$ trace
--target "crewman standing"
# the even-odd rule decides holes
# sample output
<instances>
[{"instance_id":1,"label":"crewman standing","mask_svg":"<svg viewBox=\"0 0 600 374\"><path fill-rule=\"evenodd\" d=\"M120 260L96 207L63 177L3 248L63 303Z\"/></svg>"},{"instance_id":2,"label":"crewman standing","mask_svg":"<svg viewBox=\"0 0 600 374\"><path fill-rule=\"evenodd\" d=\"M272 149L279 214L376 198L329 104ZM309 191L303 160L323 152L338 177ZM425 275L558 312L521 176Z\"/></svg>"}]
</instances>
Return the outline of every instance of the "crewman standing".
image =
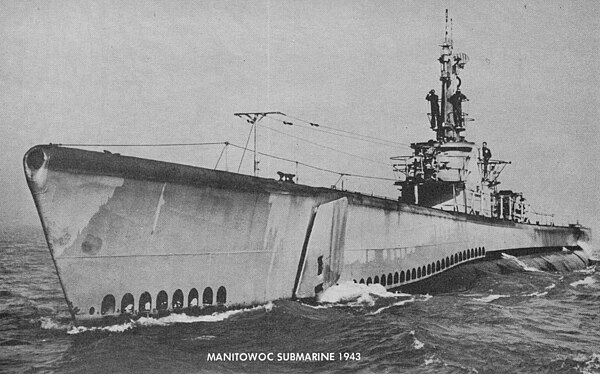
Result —
<instances>
[{"instance_id":1,"label":"crewman standing","mask_svg":"<svg viewBox=\"0 0 600 374\"><path fill-rule=\"evenodd\" d=\"M440 118L439 97L435 94L435 90L431 89L425 99L430 102L431 128L435 130L440 124Z\"/></svg>"},{"instance_id":2,"label":"crewman standing","mask_svg":"<svg viewBox=\"0 0 600 374\"><path fill-rule=\"evenodd\" d=\"M461 127L463 126L462 107L462 102L468 100L466 96L461 93L460 89L455 90L457 91L447 100L452 104L453 110L454 125Z\"/></svg>"},{"instance_id":3,"label":"crewman standing","mask_svg":"<svg viewBox=\"0 0 600 374\"><path fill-rule=\"evenodd\" d=\"M487 142L483 142L482 145L481 153L483 161L484 180L485 179L487 179L488 175L488 163L492 156L491 150L487 147Z\"/></svg>"}]
</instances>

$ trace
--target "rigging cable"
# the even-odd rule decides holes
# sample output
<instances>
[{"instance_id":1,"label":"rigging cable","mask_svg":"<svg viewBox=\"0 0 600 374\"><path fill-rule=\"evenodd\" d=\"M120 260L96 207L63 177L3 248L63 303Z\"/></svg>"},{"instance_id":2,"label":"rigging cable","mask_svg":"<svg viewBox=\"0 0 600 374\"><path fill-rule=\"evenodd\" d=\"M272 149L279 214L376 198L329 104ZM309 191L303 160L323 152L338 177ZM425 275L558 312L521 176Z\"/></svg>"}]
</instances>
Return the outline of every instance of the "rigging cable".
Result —
<instances>
[{"instance_id":1,"label":"rigging cable","mask_svg":"<svg viewBox=\"0 0 600 374\"><path fill-rule=\"evenodd\" d=\"M399 146L405 147L405 145L401 145L400 143L392 144L375 141L361 138L361 137L354 136L342 134L338 134L333 132L320 129L313 127L302 125L297 125L298 127L310 129L324 133L351 139L353 139L370 143L375 144L381 145L389 147L396 148ZM274 118L266 117L273 121L277 121L282 123L285 125L290 126L294 125L294 123Z\"/></svg>"},{"instance_id":2,"label":"rigging cable","mask_svg":"<svg viewBox=\"0 0 600 374\"><path fill-rule=\"evenodd\" d=\"M391 146L399 146L410 147L410 145L408 144L397 142L362 134L345 130L339 129L333 127L322 125L312 122L293 116L287 114L281 113L282 115L309 125L309 127L315 130L320 131L334 135L340 136L344 136L350 138L363 141L370 142L377 144ZM345 134L347 135L336 134L332 132L326 131L319 128L327 129ZM285 122L284 121L272 118L281 122ZM285 121L288 125L290 122Z\"/></svg>"},{"instance_id":3,"label":"rigging cable","mask_svg":"<svg viewBox=\"0 0 600 374\"><path fill-rule=\"evenodd\" d=\"M214 169L216 170L221 159L229 144L228 142L225 142L224 146L215 165Z\"/></svg>"},{"instance_id":4,"label":"rigging cable","mask_svg":"<svg viewBox=\"0 0 600 374\"><path fill-rule=\"evenodd\" d=\"M396 179L383 177L373 176L341 172L336 171L315 166L298 161L276 156L261 152L256 153L268 157L301 165L317 170L331 173L344 176L372 179L392 181L396 181ZM254 150L231 143L228 143L232 146L236 148L249 151L254 153Z\"/></svg>"},{"instance_id":5,"label":"rigging cable","mask_svg":"<svg viewBox=\"0 0 600 374\"><path fill-rule=\"evenodd\" d=\"M245 151L248 145L252 132L255 127L256 123L254 122L251 127L246 143L240 162L237 172L239 173L245 154Z\"/></svg>"},{"instance_id":6,"label":"rigging cable","mask_svg":"<svg viewBox=\"0 0 600 374\"><path fill-rule=\"evenodd\" d=\"M346 152L327 146L317 143L311 141L307 139L286 133L275 129L268 126L262 126L262 127L281 134L297 139L304 141L311 144L343 154L353 157L383 165L390 166L388 163L386 163L368 158L358 155Z\"/></svg>"}]
</instances>

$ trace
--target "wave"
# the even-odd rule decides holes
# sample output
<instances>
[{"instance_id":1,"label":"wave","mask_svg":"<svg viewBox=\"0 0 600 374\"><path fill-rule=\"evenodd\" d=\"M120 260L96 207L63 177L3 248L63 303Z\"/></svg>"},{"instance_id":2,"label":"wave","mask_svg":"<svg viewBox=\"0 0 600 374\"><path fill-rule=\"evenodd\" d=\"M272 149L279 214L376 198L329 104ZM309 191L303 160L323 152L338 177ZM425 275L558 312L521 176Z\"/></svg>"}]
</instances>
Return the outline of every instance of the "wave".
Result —
<instances>
[{"instance_id":1,"label":"wave","mask_svg":"<svg viewBox=\"0 0 600 374\"><path fill-rule=\"evenodd\" d=\"M185 323L185 324L203 322L218 322L223 321L233 316L255 311L262 310L269 312L274 308L274 304L270 301L269 303L249 308L230 310L223 312L216 312L210 315L192 316L184 314L171 314L167 316L158 318L146 317L142 317L136 320L132 320L125 323L106 326L95 326L91 327L81 326L73 326L72 323L66 324L56 321L48 317L42 317L40 320L42 329L55 330L66 330L67 334L72 335L88 332L106 332L121 333L139 327L166 326Z\"/></svg>"},{"instance_id":2,"label":"wave","mask_svg":"<svg viewBox=\"0 0 600 374\"><path fill-rule=\"evenodd\" d=\"M166 326L179 323L215 322L219 322L227 319L235 315L262 310L269 312L273 309L274 305L271 301L269 303L250 308L231 310L219 313L214 313L210 315L195 316L191 316L184 314L174 314L156 319L149 317L142 317L135 321L139 326Z\"/></svg>"},{"instance_id":3,"label":"wave","mask_svg":"<svg viewBox=\"0 0 600 374\"><path fill-rule=\"evenodd\" d=\"M426 294L428 295L423 295L413 296L412 298L405 300L400 301L388 306L382 307L371 313L368 314L371 315L375 315L380 313L384 310L397 306L401 306L406 304L411 303L416 301L423 302L427 301L433 297L433 296Z\"/></svg>"},{"instance_id":4,"label":"wave","mask_svg":"<svg viewBox=\"0 0 600 374\"><path fill-rule=\"evenodd\" d=\"M435 354L434 354L428 358L427 357L424 361L424 366L428 366L434 364L443 364L443 361L438 358L437 358Z\"/></svg>"},{"instance_id":5,"label":"wave","mask_svg":"<svg viewBox=\"0 0 600 374\"><path fill-rule=\"evenodd\" d=\"M416 300L413 296L412 298L394 303L391 305L380 308L373 312L369 313L369 315L376 315L380 313L384 310L397 306L401 306L406 304L409 303L415 302Z\"/></svg>"},{"instance_id":6,"label":"wave","mask_svg":"<svg viewBox=\"0 0 600 374\"><path fill-rule=\"evenodd\" d=\"M424 348L425 344L418 340L415 336L415 331L413 330L409 332L411 333L410 334L413 339L413 343L412 346L415 350L419 350L423 348Z\"/></svg>"},{"instance_id":7,"label":"wave","mask_svg":"<svg viewBox=\"0 0 600 374\"><path fill-rule=\"evenodd\" d=\"M573 287L582 286L591 286L597 283L593 276L589 276L581 280L571 283L569 284Z\"/></svg>"},{"instance_id":8,"label":"wave","mask_svg":"<svg viewBox=\"0 0 600 374\"><path fill-rule=\"evenodd\" d=\"M383 311L394 307L401 306L418 301L427 301L433 297L429 295L413 295L405 293L395 293L387 291L382 285L378 284L365 285L347 281L335 285L329 288L319 295L317 301L321 304L316 306L306 305L314 309L321 309L344 306L349 307L373 307L383 304L385 305L366 315L375 315L379 314Z\"/></svg>"},{"instance_id":9,"label":"wave","mask_svg":"<svg viewBox=\"0 0 600 374\"><path fill-rule=\"evenodd\" d=\"M596 273L596 266L594 265L592 266L585 268L587 269L575 270L574 272L576 273L590 275Z\"/></svg>"},{"instance_id":10,"label":"wave","mask_svg":"<svg viewBox=\"0 0 600 374\"><path fill-rule=\"evenodd\" d=\"M365 305L374 306L377 299L382 298L387 298L410 297L413 295L402 293L396 293L388 292L381 284L372 284L368 285L355 283L350 281L342 282L330 287L317 296L317 300L319 303L330 304L335 304L354 303L358 305Z\"/></svg>"},{"instance_id":11,"label":"wave","mask_svg":"<svg viewBox=\"0 0 600 374\"><path fill-rule=\"evenodd\" d=\"M48 330L67 330L73 327L72 323L64 323L56 320L51 317L45 316L47 317L41 317L38 321L42 324L39 326L43 329Z\"/></svg>"},{"instance_id":12,"label":"wave","mask_svg":"<svg viewBox=\"0 0 600 374\"><path fill-rule=\"evenodd\" d=\"M561 368L563 368L566 364L572 368L570 372L574 372L587 374L591 374L600 373L600 354L596 353L579 353L569 356L559 356L554 362L561 362Z\"/></svg>"},{"instance_id":13,"label":"wave","mask_svg":"<svg viewBox=\"0 0 600 374\"><path fill-rule=\"evenodd\" d=\"M11 297L16 295L11 292L6 290L0 290L0 297Z\"/></svg>"},{"instance_id":14,"label":"wave","mask_svg":"<svg viewBox=\"0 0 600 374\"><path fill-rule=\"evenodd\" d=\"M317 302L326 307L344 306L357 307L374 307L379 301L394 300L401 298L402 300L386 306L370 314L379 314L381 310L405 304L410 302L415 301L414 296L410 294L398 292L389 292L380 284L371 284L369 285L347 281L330 287L317 296Z\"/></svg>"},{"instance_id":15,"label":"wave","mask_svg":"<svg viewBox=\"0 0 600 374\"><path fill-rule=\"evenodd\" d=\"M511 296L509 295L491 295L481 298L476 298L472 300L482 302L486 303L489 303L495 300L502 298L507 298Z\"/></svg>"},{"instance_id":16,"label":"wave","mask_svg":"<svg viewBox=\"0 0 600 374\"><path fill-rule=\"evenodd\" d=\"M202 341L211 340L217 337L213 335L202 335L197 337L187 339L185 340L196 341Z\"/></svg>"},{"instance_id":17,"label":"wave","mask_svg":"<svg viewBox=\"0 0 600 374\"><path fill-rule=\"evenodd\" d=\"M542 291L544 292L535 292L528 294L524 294L521 296L530 297L542 297L547 295L549 293L546 291Z\"/></svg>"},{"instance_id":18,"label":"wave","mask_svg":"<svg viewBox=\"0 0 600 374\"><path fill-rule=\"evenodd\" d=\"M86 332L94 332L98 331L111 332L115 332L120 333L131 329L135 326L135 322L132 321L127 323L118 325L107 326L103 327L93 327L77 326L73 326L71 329L67 330L67 334L72 335L81 333Z\"/></svg>"},{"instance_id":19,"label":"wave","mask_svg":"<svg viewBox=\"0 0 600 374\"><path fill-rule=\"evenodd\" d=\"M599 261L600 261L600 252L598 249L592 248L592 247L589 242L581 241L577 241L577 245L584 251L586 255L590 260Z\"/></svg>"},{"instance_id":20,"label":"wave","mask_svg":"<svg viewBox=\"0 0 600 374\"><path fill-rule=\"evenodd\" d=\"M505 253L502 253L502 258L510 261L517 265L525 271L536 272L540 272L542 271L534 267L528 265L523 262L516 257Z\"/></svg>"},{"instance_id":21,"label":"wave","mask_svg":"<svg viewBox=\"0 0 600 374\"><path fill-rule=\"evenodd\" d=\"M513 295L493 294L485 296L485 294L477 293L472 294L458 295L459 296L472 298L472 300L480 302L489 303L496 300L503 298L507 298L515 296L518 297L542 297L547 295L551 289L555 288L556 284L553 283L548 286L544 287L544 291L534 291L530 293L521 292L521 293L517 295Z\"/></svg>"},{"instance_id":22,"label":"wave","mask_svg":"<svg viewBox=\"0 0 600 374\"><path fill-rule=\"evenodd\" d=\"M583 371L581 372L588 373L596 373L600 372L600 354L594 353L592 355L588 356L584 356L582 361L585 360L583 363Z\"/></svg>"}]
</instances>

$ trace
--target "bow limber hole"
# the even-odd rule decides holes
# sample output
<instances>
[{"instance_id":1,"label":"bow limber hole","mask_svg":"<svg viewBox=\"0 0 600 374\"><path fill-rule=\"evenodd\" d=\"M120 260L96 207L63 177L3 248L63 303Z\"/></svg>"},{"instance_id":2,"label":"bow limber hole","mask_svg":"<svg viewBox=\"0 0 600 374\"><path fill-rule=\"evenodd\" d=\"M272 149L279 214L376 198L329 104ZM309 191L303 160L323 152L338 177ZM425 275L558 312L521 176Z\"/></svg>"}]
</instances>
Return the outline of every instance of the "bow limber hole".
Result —
<instances>
[{"instance_id":1,"label":"bow limber hole","mask_svg":"<svg viewBox=\"0 0 600 374\"><path fill-rule=\"evenodd\" d=\"M34 170L41 168L44 162L45 158L44 152L40 149L39 148L31 151L27 156L26 162L29 169Z\"/></svg>"}]
</instances>

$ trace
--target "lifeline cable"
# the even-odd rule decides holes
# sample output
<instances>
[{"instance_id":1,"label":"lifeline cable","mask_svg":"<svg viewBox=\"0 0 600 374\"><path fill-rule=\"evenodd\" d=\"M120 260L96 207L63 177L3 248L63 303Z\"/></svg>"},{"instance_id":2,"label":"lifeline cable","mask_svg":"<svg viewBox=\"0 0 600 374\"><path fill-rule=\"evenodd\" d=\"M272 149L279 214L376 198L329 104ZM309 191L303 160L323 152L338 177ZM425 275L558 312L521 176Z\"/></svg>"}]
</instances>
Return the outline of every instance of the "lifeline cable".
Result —
<instances>
[{"instance_id":1,"label":"lifeline cable","mask_svg":"<svg viewBox=\"0 0 600 374\"><path fill-rule=\"evenodd\" d=\"M49 143L52 145L70 147L78 146L81 147L160 147L183 146L193 146L216 145L221 145L229 143L227 142L206 142L204 143L147 143L125 144L97 144L75 143Z\"/></svg>"},{"instance_id":2,"label":"lifeline cable","mask_svg":"<svg viewBox=\"0 0 600 374\"><path fill-rule=\"evenodd\" d=\"M97 144L75 143L50 143L59 146L76 146L99 147L156 147L179 146L191 146L214 145L229 145L242 150L253 152L254 150L231 143L226 141L227 142L186 143L148 143L126 144ZM257 152L258 154L280 160L294 163L308 167L313 169L331 173L338 175L361 178L394 181L396 181L396 179L381 177L339 172L332 170L318 167L298 161L272 155L261 152Z\"/></svg>"},{"instance_id":3,"label":"lifeline cable","mask_svg":"<svg viewBox=\"0 0 600 374\"><path fill-rule=\"evenodd\" d=\"M349 173L341 172L323 168L318 167L298 161L285 158L268 154L261 152L257 152L257 154L288 162L296 163L316 170L332 173L338 175L361 178L383 180L392 181L396 181L396 179L383 177L371 176ZM235 143L230 143L230 145L236 148L249 151L254 153L254 150L234 144Z\"/></svg>"}]
</instances>

